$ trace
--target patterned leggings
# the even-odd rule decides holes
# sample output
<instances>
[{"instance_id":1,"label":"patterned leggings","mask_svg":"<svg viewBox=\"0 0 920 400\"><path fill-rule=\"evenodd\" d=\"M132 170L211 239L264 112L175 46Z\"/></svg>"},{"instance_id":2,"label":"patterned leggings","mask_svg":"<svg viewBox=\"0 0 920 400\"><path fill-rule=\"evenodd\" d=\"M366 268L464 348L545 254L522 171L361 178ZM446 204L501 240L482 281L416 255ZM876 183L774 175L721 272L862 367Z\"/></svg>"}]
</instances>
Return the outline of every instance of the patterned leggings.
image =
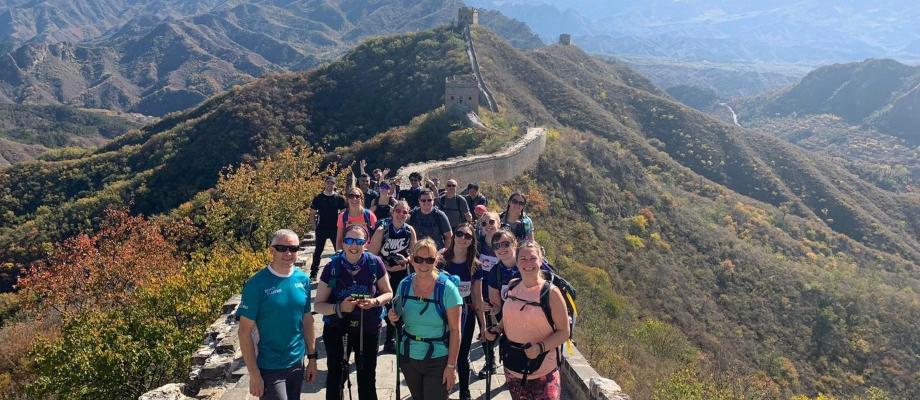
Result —
<instances>
[{"instance_id":1,"label":"patterned leggings","mask_svg":"<svg viewBox=\"0 0 920 400\"><path fill-rule=\"evenodd\" d=\"M522 379L515 378L506 374L506 385L514 400L559 400L561 396L560 375L558 370L539 378L528 378L526 385Z\"/></svg>"}]
</instances>

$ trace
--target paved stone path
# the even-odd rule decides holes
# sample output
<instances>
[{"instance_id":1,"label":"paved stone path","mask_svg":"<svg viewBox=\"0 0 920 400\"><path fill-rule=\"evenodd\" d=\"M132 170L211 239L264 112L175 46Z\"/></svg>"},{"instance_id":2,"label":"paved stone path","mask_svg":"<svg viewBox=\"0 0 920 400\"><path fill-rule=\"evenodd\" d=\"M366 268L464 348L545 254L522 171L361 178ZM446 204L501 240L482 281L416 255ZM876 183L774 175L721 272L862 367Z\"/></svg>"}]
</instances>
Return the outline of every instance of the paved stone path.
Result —
<instances>
[{"instance_id":1,"label":"paved stone path","mask_svg":"<svg viewBox=\"0 0 920 400\"><path fill-rule=\"evenodd\" d=\"M319 354L317 378L313 384L305 384L301 396L302 400L316 400L325 399L325 385L327 365L322 337L323 324L321 316L315 315L315 330L317 337L317 349ZM383 400L396 399L396 362L394 353L379 353L376 374L378 399ZM476 379L475 373L483 368L484 363L483 348L475 341L470 355L473 374L471 378L471 393L474 399L485 399L485 380ZM233 373L241 378L236 385L223 394L220 400L250 400L256 398L248 395L249 378L244 366ZM500 368L492 378L492 394L491 399L502 400L510 400L511 398L504 386L504 378ZM355 371L354 354L351 361L352 400L358 400L357 385L357 376ZM299 264L304 262L308 270L312 257L312 243L307 249L299 254ZM324 257L321 266L325 266L333 252L332 246L328 243L323 253ZM410 392L401 379L401 399L411 399ZM455 399L460 398L456 387L450 398ZM382 340L385 335L381 334L380 350L382 350ZM348 399L347 388L344 399Z\"/></svg>"}]
</instances>

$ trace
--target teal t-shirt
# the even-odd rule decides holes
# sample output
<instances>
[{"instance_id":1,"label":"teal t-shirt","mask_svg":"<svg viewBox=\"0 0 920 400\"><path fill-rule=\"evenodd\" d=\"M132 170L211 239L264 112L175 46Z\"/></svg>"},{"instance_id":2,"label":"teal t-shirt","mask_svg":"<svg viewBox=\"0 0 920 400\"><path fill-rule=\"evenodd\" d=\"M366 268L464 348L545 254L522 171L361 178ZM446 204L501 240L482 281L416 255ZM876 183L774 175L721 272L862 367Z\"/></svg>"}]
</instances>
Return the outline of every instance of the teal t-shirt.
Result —
<instances>
[{"instance_id":1,"label":"teal t-shirt","mask_svg":"<svg viewBox=\"0 0 920 400\"><path fill-rule=\"evenodd\" d=\"M254 321L259 332L257 364L260 369L285 369L301 363L305 355L305 347L302 320L304 315L312 311L310 294L312 289L309 278L300 268L293 267L289 276L280 276L267 267L254 275L244 286L242 293L242 300L236 314Z\"/></svg>"},{"instance_id":2,"label":"teal t-shirt","mask_svg":"<svg viewBox=\"0 0 920 400\"><path fill-rule=\"evenodd\" d=\"M422 314L418 314L425 308L425 302L409 299L404 302L402 317L405 332L412 335L427 338L440 337L447 328L433 303ZM458 288L453 282L447 281L443 298L445 310L462 305L463 301ZM409 357L416 360L424 360L429 347L429 343L409 340ZM441 342L433 342L434 349L431 358L440 358L448 355L448 348ZM414 296L414 289L410 285L409 295Z\"/></svg>"}]
</instances>

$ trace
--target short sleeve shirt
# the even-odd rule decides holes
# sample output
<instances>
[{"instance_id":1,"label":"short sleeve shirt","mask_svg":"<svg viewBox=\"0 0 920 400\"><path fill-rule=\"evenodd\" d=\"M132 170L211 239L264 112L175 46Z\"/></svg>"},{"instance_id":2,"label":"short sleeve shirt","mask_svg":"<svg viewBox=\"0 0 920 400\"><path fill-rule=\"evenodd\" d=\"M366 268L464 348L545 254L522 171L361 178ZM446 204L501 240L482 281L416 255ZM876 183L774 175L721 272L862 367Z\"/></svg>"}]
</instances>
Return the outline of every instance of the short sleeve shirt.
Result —
<instances>
[{"instance_id":1,"label":"short sleeve shirt","mask_svg":"<svg viewBox=\"0 0 920 400\"><path fill-rule=\"evenodd\" d=\"M460 284L458 288L461 296L466 300L470 297L472 288L473 278L473 274L471 274L470 269L467 263L458 263L448 262L446 268L446 272L452 275L458 276L460 280Z\"/></svg>"},{"instance_id":2,"label":"short sleeve shirt","mask_svg":"<svg viewBox=\"0 0 920 400\"><path fill-rule=\"evenodd\" d=\"M304 337L302 323L303 316L312 311L310 295L312 289L309 278L300 268L294 267L289 276L281 276L267 266L254 275L243 287L241 303L237 311L237 315L254 321L259 333L257 364L260 369L286 369L302 362L305 354Z\"/></svg>"},{"instance_id":3,"label":"short sleeve shirt","mask_svg":"<svg viewBox=\"0 0 920 400\"><path fill-rule=\"evenodd\" d=\"M414 300L406 300L403 306L402 317L406 334L427 338L441 337L448 328L434 305L430 305L425 309L425 302ZM458 289L453 283L448 281L444 289L444 309L447 310L462 305L463 301ZM429 347L428 343L409 340L409 357L415 360L424 360ZM440 358L448 355L448 348L441 341L436 341L429 344L434 347L431 358ZM409 295L414 296L414 289L410 284ZM403 346L403 342L398 345Z\"/></svg>"},{"instance_id":4,"label":"short sleeve shirt","mask_svg":"<svg viewBox=\"0 0 920 400\"><path fill-rule=\"evenodd\" d=\"M313 198L310 208L314 210L318 211L319 219L317 228L323 230L335 230L337 225L336 218L340 211L347 208L347 204L344 197L337 193L333 193L333 195L327 195L322 192Z\"/></svg>"},{"instance_id":5,"label":"short sleeve shirt","mask_svg":"<svg viewBox=\"0 0 920 400\"><path fill-rule=\"evenodd\" d=\"M451 227L447 217L443 212L436 208L433 209L431 213L425 214L418 208L412 212L408 222L416 231L417 238L421 239L425 237L429 237L434 240L439 250L444 248L444 242L443 235L447 233L451 232Z\"/></svg>"},{"instance_id":6,"label":"short sleeve shirt","mask_svg":"<svg viewBox=\"0 0 920 400\"><path fill-rule=\"evenodd\" d=\"M398 198L406 200L410 208L414 208L419 206L419 199L421 192L421 188L407 188L399 191Z\"/></svg>"},{"instance_id":7,"label":"short sleeve shirt","mask_svg":"<svg viewBox=\"0 0 920 400\"><path fill-rule=\"evenodd\" d=\"M380 195L379 194L376 190L372 189L369 188L364 195L364 202L365 208L370 209L372 204L378 199Z\"/></svg>"},{"instance_id":8,"label":"short sleeve shirt","mask_svg":"<svg viewBox=\"0 0 920 400\"><path fill-rule=\"evenodd\" d=\"M461 223L466 222L465 216L470 213L470 209L465 198L459 195L452 198L450 198L443 196L438 199L438 206L441 211L445 213L452 228L456 229Z\"/></svg>"}]
</instances>

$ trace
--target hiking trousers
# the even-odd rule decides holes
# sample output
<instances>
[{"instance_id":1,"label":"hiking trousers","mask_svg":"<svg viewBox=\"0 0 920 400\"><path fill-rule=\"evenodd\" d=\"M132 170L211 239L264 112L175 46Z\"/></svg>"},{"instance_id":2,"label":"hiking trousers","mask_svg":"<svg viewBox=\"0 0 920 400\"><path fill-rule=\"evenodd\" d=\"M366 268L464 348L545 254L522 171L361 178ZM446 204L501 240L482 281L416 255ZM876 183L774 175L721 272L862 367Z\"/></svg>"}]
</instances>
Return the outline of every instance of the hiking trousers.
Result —
<instances>
[{"instance_id":1,"label":"hiking trousers","mask_svg":"<svg viewBox=\"0 0 920 400\"><path fill-rule=\"evenodd\" d=\"M459 388L469 390L471 368L470 361L470 353L472 345L473 335L477 320L475 313L471 312L469 305L464 305L461 338L457 365L458 381Z\"/></svg>"},{"instance_id":2,"label":"hiking trousers","mask_svg":"<svg viewBox=\"0 0 920 400\"><path fill-rule=\"evenodd\" d=\"M401 370L413 400L448 400L448 393L442 381L444 371L447 365L447 356L426 360L415 360L405 356L399 355L400 370Z\"/></svg>"},{"instance_id":3,"label":"hiking trousers","mask_svg":"<svg viewBox=\"0 0 920 400\"><path fill-rule=\"evenodd\" d=\"M335 229L330 230L328 229L317 229L315 232L315 247L313 255L313 258L310 270L310 278L318 281L319 277L318 270L326 240L330 240L334 247L337 233Z\"/></svg>"}]
</instances>

